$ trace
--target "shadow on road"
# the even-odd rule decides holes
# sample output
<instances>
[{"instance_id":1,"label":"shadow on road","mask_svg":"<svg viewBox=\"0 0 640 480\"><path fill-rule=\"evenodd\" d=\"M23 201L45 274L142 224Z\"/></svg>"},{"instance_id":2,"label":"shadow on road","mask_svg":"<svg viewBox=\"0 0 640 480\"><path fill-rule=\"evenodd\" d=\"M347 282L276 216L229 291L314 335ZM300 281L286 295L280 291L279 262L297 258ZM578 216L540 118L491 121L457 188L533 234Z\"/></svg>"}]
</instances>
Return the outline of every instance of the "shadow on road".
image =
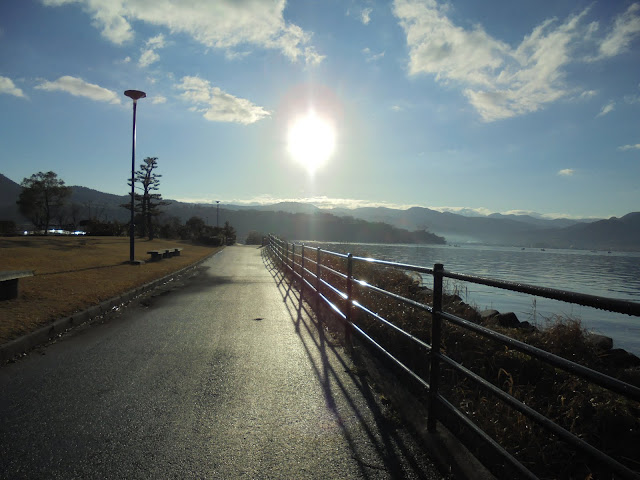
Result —
<instances>
[{"instance_id":1,"label":"shadow on road","mask_svg":"<svg viewBox=\"0 0 640 480\"><path fill-rule=\"evenodd\" d=\"M327 406L334 416L342 430L342 434L350 447L352 456L358 463L363 478L379 478L382 470L391 478L436 478L431 464L425 469L425 455L386 407L382 398L371 389L365 377L365 372L353 366L353 362L312 311L293 282L279 270L267 253L263 249L262 256L266 267L275 281L309 360L313 367L317 380L321 386ZM368 443L374 447L377 459L377 465L362 459L359 439L355 437L348 425L356 420L366 435ZM348 408L339 408L339 403L345 406L345 401ZM337 368L347 373L338 372Z\"/></svg>"}]
</instances>

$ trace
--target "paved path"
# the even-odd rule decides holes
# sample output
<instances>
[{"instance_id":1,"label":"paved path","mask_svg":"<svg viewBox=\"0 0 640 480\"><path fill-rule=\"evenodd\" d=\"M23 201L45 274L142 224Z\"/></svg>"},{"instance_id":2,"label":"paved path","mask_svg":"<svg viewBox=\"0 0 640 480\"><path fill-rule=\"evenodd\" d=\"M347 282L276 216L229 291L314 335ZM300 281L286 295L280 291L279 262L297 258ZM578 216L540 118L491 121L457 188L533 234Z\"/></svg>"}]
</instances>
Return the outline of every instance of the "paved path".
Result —
<instances>
[{"instance_id":1,"label":"paved path","mask_svg":"<svg viewBox=\"0 0 640 480\"><path fill-rule=\"evenodd\" d=\"M372 478L442 478L407 434L385 418L374 394L357 374L341 349L322 333L300 305L298 296L267 269L258 248L241 246L227 248L201 265L199 273L174 287L127 308L104 323L81 329L13 364L0 367L0 478L220 478L329 479Z\"/></svg>"}]
</instances>

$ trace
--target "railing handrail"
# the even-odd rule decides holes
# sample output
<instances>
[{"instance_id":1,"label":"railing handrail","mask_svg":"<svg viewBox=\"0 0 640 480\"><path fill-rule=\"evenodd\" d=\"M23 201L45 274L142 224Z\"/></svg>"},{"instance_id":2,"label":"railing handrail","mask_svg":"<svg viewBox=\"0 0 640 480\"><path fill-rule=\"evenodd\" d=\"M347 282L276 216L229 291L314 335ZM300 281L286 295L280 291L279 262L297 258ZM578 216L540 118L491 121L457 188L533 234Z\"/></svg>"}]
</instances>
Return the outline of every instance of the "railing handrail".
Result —
<instances>
[{"instance_id":1,"label":"railing handrail","mask_svg":"<svg viewBox=\"0 0 640 480\"><path fill-rule=\"evenodd\" d=\"M634 472L507 393L473 373L440 351L441 322L445 320L527 354L555 367L559 368L631 399L640 401L640 388L634 386L543 350L494 331L449 313L442 311L442 278L450 278L602 309L640 317L640 304L626 301L477 276L445 271L443 265L437 264L432 268L352 255L316 248L316 261L310 258L306 259L316 265L315 273L305 266L305 246L301 244L288 243L270 234L268 245L270 250L282 267L288 269L322 301L338 314L345 324L345 333L348 339L352 331L356 332L426 388L429 394L428 429L433 432L436 426L438 406L449 410L472 430L477 433L513 467L527 478L537 478L531 472L494 441L438 392L439 366L443 362L490 391L501 400L564 440L606 464L624 478L638 478ZM407 271L429 274L435 278L431 306L413 300L372 285L353 276L353 262L365 262ZM353 299L351 287L355 284L432 314L432 327L431 346ZM429 381L424 379L383 347L350 319L353 307L359 309L386 326L394 329L411 341L425 348L430 358ZM321 259L325 254L347 260L347 275L322 264ZM320 276L323 269L346 281L346 293ZM320 291L321 285L336 295L344 305L344 312ZM300 246L300 253L296 253L296 245ZM315 277L315 283L306 279ZM301 258L301 262L296 264L296 258Z\"/></svg>"}]
</instances>

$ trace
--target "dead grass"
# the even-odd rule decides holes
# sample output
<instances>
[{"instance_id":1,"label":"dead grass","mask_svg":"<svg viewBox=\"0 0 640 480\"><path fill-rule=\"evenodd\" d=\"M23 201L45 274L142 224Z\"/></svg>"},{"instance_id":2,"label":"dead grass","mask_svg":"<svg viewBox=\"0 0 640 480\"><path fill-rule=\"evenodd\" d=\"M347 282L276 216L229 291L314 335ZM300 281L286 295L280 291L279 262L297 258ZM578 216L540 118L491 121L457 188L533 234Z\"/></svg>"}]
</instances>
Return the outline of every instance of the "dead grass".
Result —
<instances>
[{"instance_id":1,"label":"dead grass","mask_svg":"<svg viewBox=\"0 0 640 480\"><path fill-rule=\"evenodd\" d=\"M0 302L0 344L30 332L48 323L82 310L187 266L214 252L215 248L194 245L185 241L157 239L152 241L136 240L136 259L149 259L147 251L178 246L183 249L180 256L138 266L133 266L125 263L129 258L129 239L125 237L50 237L0 237L0 270L34 270L35 276L19 279L19 295L17 299Z\"/></svg>"}]
</instances>

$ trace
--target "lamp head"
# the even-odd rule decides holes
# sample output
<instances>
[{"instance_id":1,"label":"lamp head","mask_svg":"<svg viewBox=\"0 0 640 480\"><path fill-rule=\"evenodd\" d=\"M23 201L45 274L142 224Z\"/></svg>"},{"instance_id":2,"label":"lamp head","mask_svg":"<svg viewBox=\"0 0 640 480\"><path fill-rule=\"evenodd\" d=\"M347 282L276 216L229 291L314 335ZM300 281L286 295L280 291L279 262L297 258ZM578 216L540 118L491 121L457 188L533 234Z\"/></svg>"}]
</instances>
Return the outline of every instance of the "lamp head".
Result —
<instances>
[{"instance_id":1,"label":"lamp head","mask_svg":"<svg viewBox=\"0 0 640 480\"><path fill-rule=\"evenodd\" d=\"M136 101L141 98L142 98L146 97L146 93L142 91L134 90L128 90L124 92L125 96L126 96Z\"/></svg>"}]
</instances>

